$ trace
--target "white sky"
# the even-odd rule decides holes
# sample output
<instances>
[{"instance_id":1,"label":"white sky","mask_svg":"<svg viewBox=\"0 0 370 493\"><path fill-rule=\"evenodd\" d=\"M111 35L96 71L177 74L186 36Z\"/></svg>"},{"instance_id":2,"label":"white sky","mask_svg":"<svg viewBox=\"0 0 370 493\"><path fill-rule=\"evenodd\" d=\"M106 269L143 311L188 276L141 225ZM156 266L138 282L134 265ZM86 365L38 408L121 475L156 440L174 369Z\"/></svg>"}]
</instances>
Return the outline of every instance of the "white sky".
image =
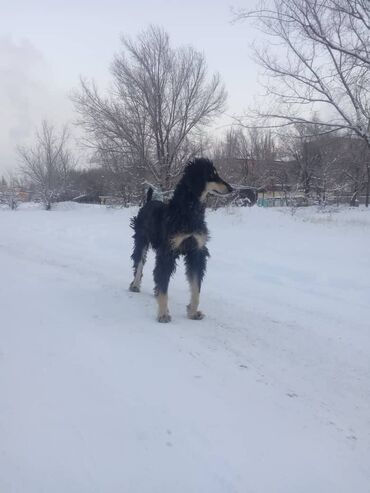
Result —
<instances>
[{"instance_id":1,"label":"white sky","mask_svg":"<svg viewBox=\"0 0 370 493\"><path fill-rule=\"evenodd\" d=\"M160 25L170 34L173 45L190 44L205 54L210 71L219 71L229 94L228 113L240 113L252 100L259 90L257 83L257 67L251 60L249 46L255 34L246 24L232 24L231 7L251 7L255 0L162 0L158 1L142 0L130 1L120 0L56 0L0 0L0 174L15 167L18 161L15 149L18 144L26 143L41 120L45 118L59 125L74 120L73 106L68 98L68 92L77 87L80 75L94 79L103 89L110 80L109 68L114 52L119 51L121 34L134 36L150 24Z\"/></svg>"}]
</instances>

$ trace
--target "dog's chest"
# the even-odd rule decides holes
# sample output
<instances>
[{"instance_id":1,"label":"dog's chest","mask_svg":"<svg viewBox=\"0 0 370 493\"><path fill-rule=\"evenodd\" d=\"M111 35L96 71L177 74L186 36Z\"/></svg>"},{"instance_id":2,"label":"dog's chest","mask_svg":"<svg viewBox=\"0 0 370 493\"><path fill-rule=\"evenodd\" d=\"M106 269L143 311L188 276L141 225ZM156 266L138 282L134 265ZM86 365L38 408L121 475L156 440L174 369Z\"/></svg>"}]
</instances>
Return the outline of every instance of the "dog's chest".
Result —
<instances>
[{"instance_id":1,"label":"dog's chest","mask_svg":"<svg viewBox=\"0 0 370 493\"><path fill-rule=\"evenodd\" d=\"M179 250L186 249L187 246L191 247L193 245L200 249L204 248L209 238L208 233L179 233L171 237L170 242L172 249Z\"/></svg>"}]
</instances>

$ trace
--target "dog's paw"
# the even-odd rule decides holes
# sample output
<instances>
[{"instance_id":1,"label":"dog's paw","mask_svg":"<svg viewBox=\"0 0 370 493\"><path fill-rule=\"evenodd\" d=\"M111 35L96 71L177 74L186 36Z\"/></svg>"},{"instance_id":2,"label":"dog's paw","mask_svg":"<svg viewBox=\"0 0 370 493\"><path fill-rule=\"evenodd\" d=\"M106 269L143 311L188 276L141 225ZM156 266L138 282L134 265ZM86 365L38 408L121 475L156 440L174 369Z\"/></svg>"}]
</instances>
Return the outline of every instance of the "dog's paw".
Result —
<instances>
[{"instance_id":1,"label":"dog's paw","mask_svg":"<svg viewBox=\"0 0 370 493\"><path fill-rule=\"evenodd\" d=\"M167 313L162 315L161 315L157 317L157 321L161 323L167 323L171 321L171 317L169 313Z\"/></svg>"},{"instance_id":2,"label":"dog's paw","mask_svg":"<svg viewBox=\"0 0 370 493\"><path fill-rule=\"evenodd\" d=\"M138 292L140 292L140 288L137 286L132 282L129 287L129 290L132 292L140 293Z\"/></svg>"},{"instance_id":3,"label":"dog's paw","mask_svg":"<svg viewBox=\"0 0 370 493\"><path fill-rule=\"evenodd\" d=\"M195 312L191 310L189 306L187 308L187 315L189 319L194 320L202 320L205 316L202 312L197 310Z\"/></svg>"}]
</instances>

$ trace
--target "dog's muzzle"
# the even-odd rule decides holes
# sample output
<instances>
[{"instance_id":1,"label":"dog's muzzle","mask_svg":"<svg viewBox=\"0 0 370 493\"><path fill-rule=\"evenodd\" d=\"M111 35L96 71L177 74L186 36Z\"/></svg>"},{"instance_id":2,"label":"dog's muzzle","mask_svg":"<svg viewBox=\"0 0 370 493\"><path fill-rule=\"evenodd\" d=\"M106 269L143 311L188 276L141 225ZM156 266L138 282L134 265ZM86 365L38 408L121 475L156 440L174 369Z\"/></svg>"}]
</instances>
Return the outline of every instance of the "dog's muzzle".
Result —
<instances>
[{"instance_id":1,"label":"dog's muzzle","mask_svg":"<svg viewBox=\"0 0 370 493\"><path fill-rule=\"evenodd\" d=\"M221 182L223 186L223 190L217 190L217 192L223 195L226 195L232 193L234 190L228 183L222 180Z\"/></svg>"}]
</instances>

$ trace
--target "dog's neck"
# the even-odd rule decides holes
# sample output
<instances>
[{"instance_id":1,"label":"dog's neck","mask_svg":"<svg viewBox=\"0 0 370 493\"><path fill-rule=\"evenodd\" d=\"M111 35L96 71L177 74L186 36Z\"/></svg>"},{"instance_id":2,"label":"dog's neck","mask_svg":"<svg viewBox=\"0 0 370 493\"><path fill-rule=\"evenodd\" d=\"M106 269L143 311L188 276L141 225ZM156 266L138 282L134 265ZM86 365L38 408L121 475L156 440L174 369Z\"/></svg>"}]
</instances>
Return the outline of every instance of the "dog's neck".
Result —
<instances>
[{"instance_id":1,"label":"dog's neck","mask_svg":"<svg viewBox=\"0 0 370 493\"><path fill-rule=\"evenodd\" d=\"M186 233L194 232L203 233L207 233L207 228L205 222L205 203L201 201L202 187L196 187L186 175L179 181L179 182L174 192L173 196L168 205L169 209L169 216L171 219L168 226L175 234L179 232Z\"/></svg>"},{"instance_id":2,"label":"dog's neck","mask_svg":"<svg viewBox=\"0 0 370 493\"><path fill-rule=\"evenodd\" d=\"M195 193L187 184L180 181L174 192L172 199L170 200L170 204L174 205L181 204L181 206L190 210L197 208L204 210L205 206L204 201L205 203L206 194L203 192L200 194Z\"/></svg>"}]
</instances>

